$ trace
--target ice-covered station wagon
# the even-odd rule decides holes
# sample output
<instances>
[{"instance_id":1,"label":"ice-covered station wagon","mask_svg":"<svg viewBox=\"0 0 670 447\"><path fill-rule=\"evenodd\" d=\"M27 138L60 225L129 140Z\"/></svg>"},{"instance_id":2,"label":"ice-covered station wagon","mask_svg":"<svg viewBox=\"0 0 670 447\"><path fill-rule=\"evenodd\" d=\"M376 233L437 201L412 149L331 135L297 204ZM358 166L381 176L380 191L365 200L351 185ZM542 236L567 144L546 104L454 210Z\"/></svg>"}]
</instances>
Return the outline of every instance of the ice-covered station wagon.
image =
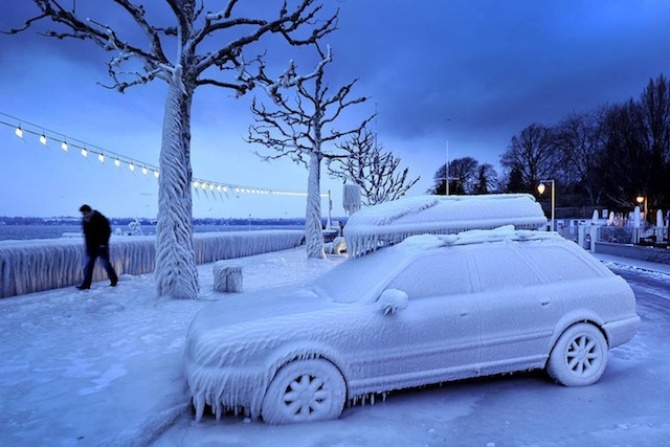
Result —
<instances>
[{"instance_id":1,"label":"ice-covered station wagon","mask_svg":"<svg viewBox=\"0 0 670 447\"><path fill-rule=\"evenodd\" d=\"M587 252L554 233L523 230L508 225L494 230L472 230L456 234L411 236L401 242L343 262L310 285L297 290L273 290L222 300L199 312L188 331L185 359L186 375L198 420L208 405L218 418L226 411L237 411L272 424L338 418L345 404L398 389L522 370L543 369L558 383L570 386L590 385L600 379L607 364L608 350L632 339L639 325L634 295L628 284Z\"/></svg>"}]
</instances>

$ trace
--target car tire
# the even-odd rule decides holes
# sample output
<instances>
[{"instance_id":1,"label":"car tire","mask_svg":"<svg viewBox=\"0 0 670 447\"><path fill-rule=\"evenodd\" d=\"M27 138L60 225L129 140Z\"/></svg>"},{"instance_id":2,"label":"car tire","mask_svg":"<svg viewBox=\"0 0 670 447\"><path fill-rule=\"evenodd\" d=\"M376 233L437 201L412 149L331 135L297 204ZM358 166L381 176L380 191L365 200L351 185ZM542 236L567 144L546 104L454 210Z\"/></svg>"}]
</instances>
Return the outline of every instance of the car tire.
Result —
<instances>
[{"instance_id":1,"label":"car tire","mask_svg":"<svg viewBox=\"0 0 670 447\"><path fill-rule=\"evenodd\" d=\"M560 336L551 352L547 366L547 373L557 382L566 386L584 386L592 384L599 380L605 369L608 357L608 346L605 338L600 330L592 324L579 323L570 327Z\"/></svg>"},{"instance_id":2,"label":"car tire","mask_svg":"<svg viewBox=\"0 0 670 447\"><path fill-rule=\"evenodd\" d=\"M340 414L343 408L346 396L346 386L343 378L338 369L329 361L321 359L294 361L282 367L272 380L267 390L262 404L261 413L265 422L271 424L281 424L336 419Z\"/></svg>"}]
</instances>

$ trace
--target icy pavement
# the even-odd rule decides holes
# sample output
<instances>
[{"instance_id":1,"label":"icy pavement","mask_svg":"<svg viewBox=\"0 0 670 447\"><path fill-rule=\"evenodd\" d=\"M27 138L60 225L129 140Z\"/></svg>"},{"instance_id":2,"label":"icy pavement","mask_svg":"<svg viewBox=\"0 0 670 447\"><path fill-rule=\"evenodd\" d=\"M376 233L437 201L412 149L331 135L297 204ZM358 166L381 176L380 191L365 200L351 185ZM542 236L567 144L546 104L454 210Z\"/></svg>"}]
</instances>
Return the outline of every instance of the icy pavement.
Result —
<instances>
[{"instance_id":1,"label":"icy pavement","mask_svg":"<svg viewBox=\"0 0 670 447\"><path fill-rule=\"evenodd\" d=\"M213 291L212 263L199 267L202 298L194 302L156 298L152 275L122 276L117 288L107 287L108 281L95 283L90 291L79 291L72 287L8 298L0 300L0 355L3 360L0 369L0 437L4 446L89 446L98 445L121 446L146 445L188 408L181 366L186 327L195 313L212 299L226 299L226 295ZM244 291L299 283L324 272L343 260L342 256L324 260L307 260L302 248L227 261L243 267Z\"/></svg>"}]
</instances>

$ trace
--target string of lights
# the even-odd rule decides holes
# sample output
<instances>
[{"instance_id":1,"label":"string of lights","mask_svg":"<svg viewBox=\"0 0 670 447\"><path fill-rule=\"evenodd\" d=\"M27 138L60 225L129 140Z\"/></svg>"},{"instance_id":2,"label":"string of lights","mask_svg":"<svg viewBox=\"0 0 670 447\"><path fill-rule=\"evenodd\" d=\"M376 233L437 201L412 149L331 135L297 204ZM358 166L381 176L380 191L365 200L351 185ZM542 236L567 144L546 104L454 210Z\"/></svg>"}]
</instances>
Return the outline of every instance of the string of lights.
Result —
<instances>
[{"instance_id":1,"label":"string of lights","mask_svg":"<svg viewBox=\"0 0 670 447\"><path fill-rule=\"evenodd\" d=\"M104 163L108 160L113 160L113 164L118 168L125 166L132 172L138 171L145 175L152 174L157 180L160 175L158 166L88 143L68 135L48 129L44 127L5 113L0 112L0 124L13 129L15 136L21 139L25 139L29 136L37 137L40 143L45 146L51 141L56 142L64 152L78 152L81 156L87 158L97 158L100 163ZM304 192L242 185L199 178L193 178L192 186L196 193L200 191L207 192L216 192L228 195L228 193L241 194L251 194L285 196L297 196L304 197L308 194ZM328 197L328 194L321 194L322 197Z\"/></svg>"}]
</instances>

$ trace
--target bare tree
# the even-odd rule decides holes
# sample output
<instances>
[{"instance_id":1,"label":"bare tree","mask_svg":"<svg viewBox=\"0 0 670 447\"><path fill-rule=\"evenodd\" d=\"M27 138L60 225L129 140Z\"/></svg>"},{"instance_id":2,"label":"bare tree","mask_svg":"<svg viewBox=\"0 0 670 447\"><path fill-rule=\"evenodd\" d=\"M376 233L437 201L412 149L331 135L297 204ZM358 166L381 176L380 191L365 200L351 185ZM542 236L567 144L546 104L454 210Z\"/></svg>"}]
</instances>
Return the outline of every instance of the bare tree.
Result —
<instances>
[{"instance_id":1,"label":"bare tree","mask_svg":"<svg viewBox=\"0 0 670 447\"><path fill-rule=\"evenodd\" d=\"M639 99L639 120L645 148L649 162L647 177L648 178L644 193L651 206L657 207L668 203L670 198L670 189L667 185L670 172L670 82L661 74L657 79L650 79Z\"/></svg>"},{"instance_id":2,"label":"bare tree","mask_svg":"<svg viewBox=\"0 0 670 447\"><path fill-rule=\"evenodd\" d=\"M592 204L599 204L604 192L604 185L602 176L599 172L599 162L606 143L606 118L608 109L604 107L594 112L586 113L572 114L558 124L556 128L556 147L561 152L564 166L568 175L566 183L576 183L582 185L586 191Z\"/></svg>"},{"instance_id":3,"label":"bare tree","mask_svg":"<svg viewBox=\"0 0 670 447\"><path fill-rule=\"evenodd\" d=\"M276 35L292 46L312 45L336 28L337 13L320 20L322 5L313 0L282 1L273 19L244 17L238 13L239 0L215 3L222 8L215 12L205 12L204 0L164 0L173 16L175 26L161 27L150 23L146 6L127 0L109 0L126 13L141 33L135 35L125 27L118 29L106 24L105 17L83 18L76 12L74 0L71 8L63 7L60 0L33 0L41 13L25 21L22 27L9 30L11 34L22 32L42 21L50 22L56 28L42 33L48 37L89 41L113 54L108 64L108 72L113 82L109 88L122 92L131 87L160 79L169 85L165 109L159 167L160 173L155 276L158 295L167 295L177 298L197 298L199 285L192 241L192 172L190 154L192 99L197 86L214 86L233 90L237 96L245 94L259 84L266 85L272 91L286 80L274 82L267 76L263 55L246 53L265 36ZM138 41L127 40L121 36L134 36Z\"/></svg>"},{"instance_id":4,"label":"bare tree","mask_svg":"<svg viewBox=\"0 0 670 447\"><path fill-rule=\"evenodd\" d=\"M345 110L350 107L364 102L367 97L348 98L357 79L343 86L331 94L329 87L324 78L326 68L332 61L332 53L329 48L327 54L321 50L318 45L313 46L318 50L321 61L311 74L300 76L297 72L294 64L287 70L285 78L292 88L273 91L272 98L275 106L271 111L254 99L252 106L252 110L256 124L250 126L247 142L260 144L276 151L276 155L257 154L267 161L287 157L308 168L308 179L306 215L306 232L307 256L311 258L325 257L323 246L324 241L321 226L320 168L322 160L338 157L336 145L329 149L327 144L336 142L342 138L355 133L364 127L372 117L365 120L356 128L348 130L340 130L335 127L335 123Z\"/></svg>"},{"instance_id":5,"label":"bare tree","mask_svg":"<svg viewBox=\"0 0 670 447\"><path fill-rule=\"evenodd\" d=\"M474 193L477 183L477 170L479 166L479 162L475 159L471 157L463 157L450 161L448 173L449 181L449 190L451 194L461 195ZM446 194L447 167L444 163L436 172L434 176L435 183L433 188L429 191L431 194L442 195Z\"/></svg>"},{"instance_id":6,"label":"bare tree","mask_svg":"<svg viewBox=\"0 0 670 447\"><path fill-rule=\"evenodd\" d=\"M409 169L405 168L402 172L398 171L401 159L388 152L383 152L383 147L377 144L376 135L362 128L354 134L349 140L337 146L344 152L341 156L327 160L329 175L360 186L363 197L363 204L368 205L373 205L384 202L395 200L403 196L421 178L408 179Z\"/></svg>"},{"instance_id":7,"label":"bare tree","mask_svg":"<svg viewBox=\"0 0 670 447\"><path fill-rule=\"evenodd\" d=\"M608 203L619 209L628 209L635 204L635 196L644 194L648 179L649 165L650 160L640 131L638 106L632 99L625 104L612 107L607 115L606 126L607 139L606 146L599 163L602 167L605 186L605 193Z\"/></svg>"},{"instance_id":8,"label":"bare tree","mask_svg":"<svg viewBox=\"0 0 670 447\"><path fill-rule=\"evenodd\" d=\"M501 165L509 170L516 170L522 183L530 190L524 192L535 193L534 189L538 184L540 180L556 178L560 171L560 165L554 145L552 129L539 124L532 124L522 130L520 134L512 137L509 147L501 157Z\"/></svg>"},{"instance_id":9,"label":"bare tree","mask_svg":"<svg viewBox=\"0 0 670 447\"><path fill-rule=\"evenodd\" d=\"M498 186L497 173L493 166L487 163L479 165L476 170L477 172L476 182L473 190L473 194L478 195L484 195L496 190Z\"/></svg>"}]
</instances>

